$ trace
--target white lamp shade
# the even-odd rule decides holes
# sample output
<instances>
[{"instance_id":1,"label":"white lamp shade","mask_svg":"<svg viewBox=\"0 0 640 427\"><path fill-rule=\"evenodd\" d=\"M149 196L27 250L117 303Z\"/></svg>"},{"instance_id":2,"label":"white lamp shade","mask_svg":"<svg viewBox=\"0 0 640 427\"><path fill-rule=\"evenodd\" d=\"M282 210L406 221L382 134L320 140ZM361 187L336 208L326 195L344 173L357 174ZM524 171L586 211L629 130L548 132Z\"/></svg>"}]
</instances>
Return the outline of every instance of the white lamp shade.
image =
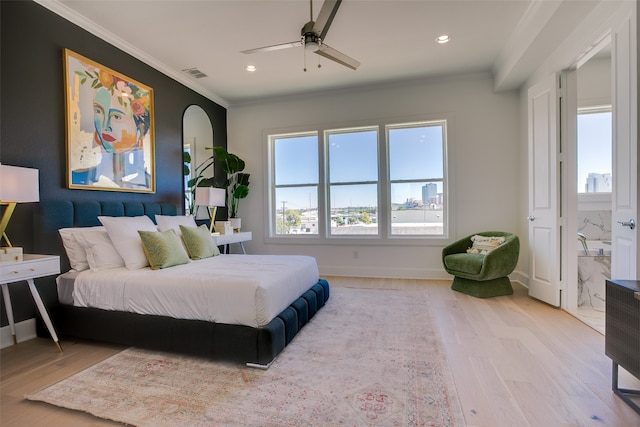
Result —
<instances>
[{"instance_id":1,"label":"white lamp shade","mask_svg":"<svg viewBox=\"0 0 640 427\"><path fill-rule=\"evenodd\" d=\"M225 206L226 191L224 189L211 187L197 187L195 197L195 204L203 206Z\"/></svg>"},{"instance_id":2,"label":"white lamp shade","mask_svg":"<svg viewBox=\"0 0 640 427\"><path fill-rule=\"evenodd\" d=\"M13 202L18 203L35 202L39 202L39 173L38 169L20 167L4 165L0 165L0 201L5 202Z\"/></svg>"}]
</instances>

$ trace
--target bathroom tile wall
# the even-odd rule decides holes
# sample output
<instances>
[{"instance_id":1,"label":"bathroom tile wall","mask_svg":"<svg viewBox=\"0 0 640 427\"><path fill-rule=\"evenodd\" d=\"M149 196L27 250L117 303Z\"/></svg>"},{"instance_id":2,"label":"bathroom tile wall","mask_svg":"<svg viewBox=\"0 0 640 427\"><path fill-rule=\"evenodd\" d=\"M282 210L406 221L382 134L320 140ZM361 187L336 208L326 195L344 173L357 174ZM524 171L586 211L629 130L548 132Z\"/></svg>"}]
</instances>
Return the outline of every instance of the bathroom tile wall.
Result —
<instances>
[{"instance_id":1,"label":"bathroom tile wall","mask_svg":"<svg viewBox=\"0 0 640 427\"><path fill-rule=\"evenodd\" d=\"M605 301L605 281L610 278L611 266L611 256L584 256L582 245L578 244L578 307L583 308L589 308L600 311L604 311ZM587 237L587 241L599 240L606 241L610 241L611 237L611 210L595 210L593 211L578 211L578 231L582 233Z\"/></svg>"},{"instance_id":2,"label":"bathroom tile wall","mask_svg":"<svg viewBox=\"0 0 640 427\"><path fill-rule=\"evenodd\" d=\"M587 238L587 240L602 240L611 241L611 219L612 215L611 210L586 210L584 211L578 211L578 231L584 234Z\"/></svg>"}]
</instances>

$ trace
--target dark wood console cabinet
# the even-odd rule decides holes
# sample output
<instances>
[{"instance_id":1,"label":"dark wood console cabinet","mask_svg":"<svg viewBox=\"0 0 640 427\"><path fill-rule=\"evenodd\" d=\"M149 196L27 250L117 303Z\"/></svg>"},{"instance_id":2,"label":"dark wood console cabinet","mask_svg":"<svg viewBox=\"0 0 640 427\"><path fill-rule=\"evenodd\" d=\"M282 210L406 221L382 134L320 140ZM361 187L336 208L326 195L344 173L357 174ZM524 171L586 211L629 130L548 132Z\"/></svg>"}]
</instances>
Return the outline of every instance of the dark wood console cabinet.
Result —
<instances>
[{"instance_id":1,"label":"dark wood console cabinet","mask_svg":"<svg viewBox=\"0 0 640 427\"><path fill-rule=\"evenodd\" d=\"M626 280L606 280L606 313L605 354L612 359L612 388L614 393L640 414L640 406L631 397L640 397L640 390L619 389L618 384L618 366L622 367L640 380L640 281Z\"/></svg>"}]
</instances>

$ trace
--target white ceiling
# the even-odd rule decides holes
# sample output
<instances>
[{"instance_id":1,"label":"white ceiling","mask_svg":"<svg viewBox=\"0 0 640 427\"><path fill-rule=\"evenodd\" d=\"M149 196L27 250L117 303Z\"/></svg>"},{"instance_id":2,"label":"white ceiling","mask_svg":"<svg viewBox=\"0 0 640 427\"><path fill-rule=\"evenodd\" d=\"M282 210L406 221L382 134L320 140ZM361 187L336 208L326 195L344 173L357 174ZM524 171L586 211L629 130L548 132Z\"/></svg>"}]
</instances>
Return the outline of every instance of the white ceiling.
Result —
<instances>
[{"instance_id":1,"label":"white ceiling","mask_svg":"<svg viewBox=\"0 0 640 427\"><path fill-rule=\"evenodd\" d=\"M330 46L360 61L362 65L355 71L312 53L306 53L306 73L304 48L300 47L247 55L241 50L298 40L301 28L309 19L309 0L162 0L36 0L41 4L224 106L229 106L267 98L466 73L489 72L494 74L496 90L517 88L554 47L550 35L556 40L567 35L598 1L546 0L343 0L324 41ZM181 70L195 68L206 74L206 78L196 79ZM453 41L444 45L436 44L435 37L442 34L449 34ZM313 0L314 20L322 4L322 0ZM249 73L243 69L248 63L257 66L257 72Z\"/></svg>"}]
</instances>

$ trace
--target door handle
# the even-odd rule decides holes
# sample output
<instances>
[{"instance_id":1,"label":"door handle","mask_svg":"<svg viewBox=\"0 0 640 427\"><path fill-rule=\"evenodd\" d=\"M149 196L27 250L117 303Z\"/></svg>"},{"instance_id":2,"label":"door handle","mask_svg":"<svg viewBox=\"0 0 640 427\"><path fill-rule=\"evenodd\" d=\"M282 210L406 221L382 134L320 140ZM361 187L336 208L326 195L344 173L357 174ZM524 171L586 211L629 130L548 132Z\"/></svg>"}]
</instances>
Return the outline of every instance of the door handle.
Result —
<instances>
[{"instance_id":1,"label":"door handle","mask_svg":"<svg viewBox=\"0 0 640 427\"><path fill-rule=\"evenodd\" d=\"M634 220L635 219L631 219L627 222L623 221L616 221L623 226L629 227L632 231L635 228L636 224Z\"/></svg>"},{"instance_id":2,"label":"door handle","mask_svg":"<svg viewBox=\"0 0 640 427\"><path fill-rule=\"evenodd\" d=\"M530 221L534 221L535 220L535 216L531 215L530 215L526 218Z\"/></svg>"}]
</instances>

